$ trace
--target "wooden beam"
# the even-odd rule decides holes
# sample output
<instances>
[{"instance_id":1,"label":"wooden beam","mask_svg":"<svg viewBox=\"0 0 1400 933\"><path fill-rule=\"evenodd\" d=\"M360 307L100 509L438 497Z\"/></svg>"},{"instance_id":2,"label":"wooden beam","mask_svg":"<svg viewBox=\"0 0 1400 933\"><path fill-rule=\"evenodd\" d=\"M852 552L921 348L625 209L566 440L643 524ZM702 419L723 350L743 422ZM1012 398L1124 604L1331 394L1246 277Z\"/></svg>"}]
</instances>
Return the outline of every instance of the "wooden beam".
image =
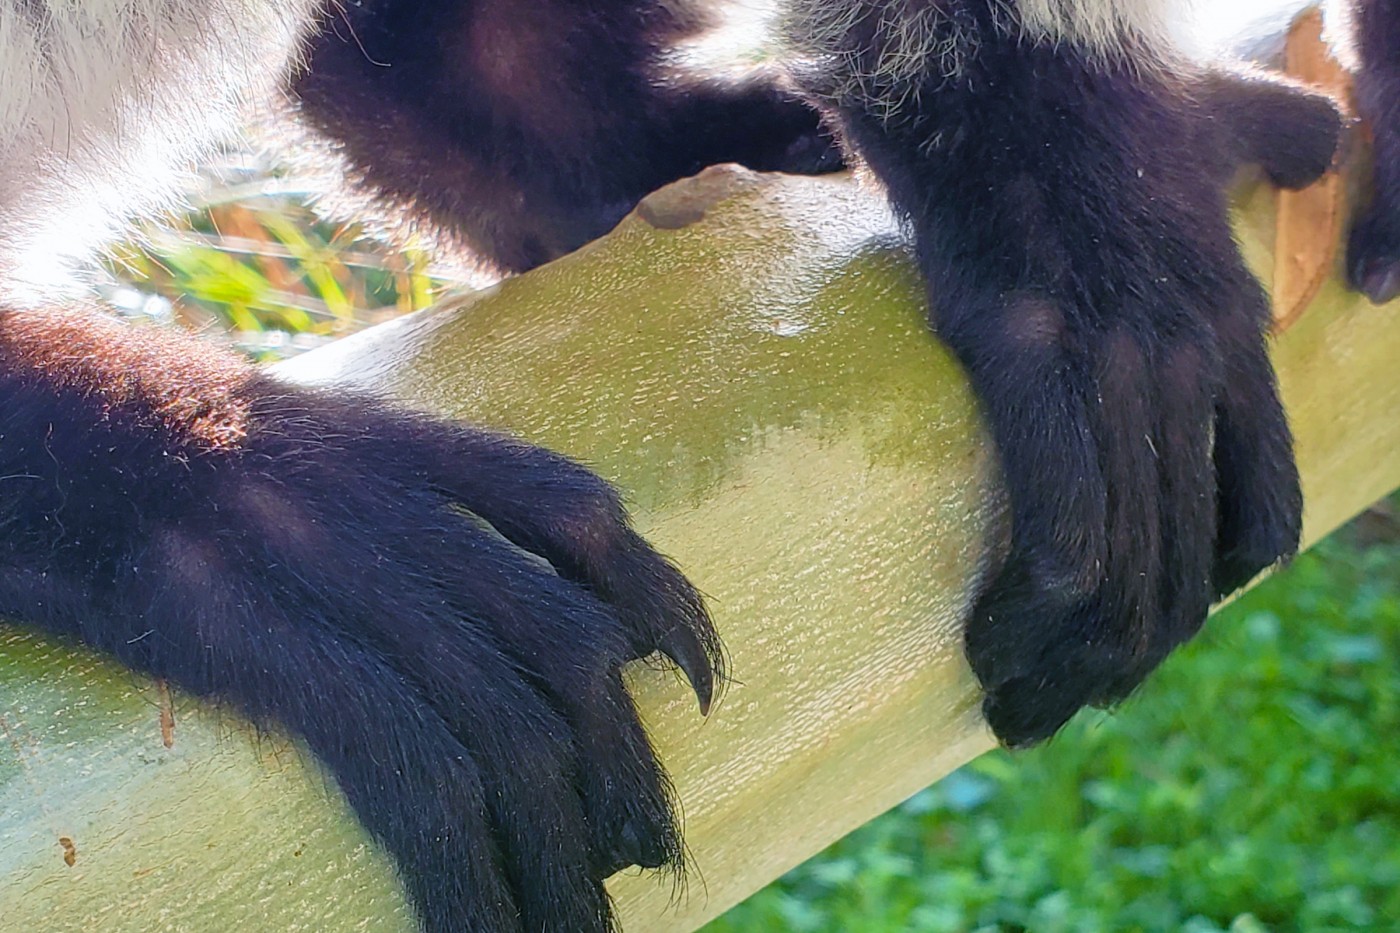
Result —
<instances>
[{"instance_id":1,"label":"wooden beam","mask_svg":"<svg viewBox=\"0 0 1400 933\"><path fill-rule=\"evenodd\" d=\"M283 372L302 381L342 380L395 394L421 407L502 427L586 460L626 490L641 526L707 593L730 650L734 680L707 721L674 677L640 666L631 677L653 735L682 795L694 868L683 891L669 879L629 872L611 881L628 931L690 931L826 845L992 745L977 715L978 691L961 657L960 627L989 527L1001 513L991 453L958 365L925 330L922 287L884 204L845 178L780 178L721 167L654 196L605 240L481 295L450 298L439 311L395 322L296 361ZM11 629L0 636L0 914L13 929L407 930L408 919L389 868L305 754L176 694L173 747L163 745L161 691L106 661ZM1400 483L1400 337L1395 306L1376 309L1331 280L1275 348L1308 495L1307 538L1314 540ZM1273 192L1255 187L1240 196L1239 235L1256 269L1272 270Z\"/></svg>"}]
</instances>

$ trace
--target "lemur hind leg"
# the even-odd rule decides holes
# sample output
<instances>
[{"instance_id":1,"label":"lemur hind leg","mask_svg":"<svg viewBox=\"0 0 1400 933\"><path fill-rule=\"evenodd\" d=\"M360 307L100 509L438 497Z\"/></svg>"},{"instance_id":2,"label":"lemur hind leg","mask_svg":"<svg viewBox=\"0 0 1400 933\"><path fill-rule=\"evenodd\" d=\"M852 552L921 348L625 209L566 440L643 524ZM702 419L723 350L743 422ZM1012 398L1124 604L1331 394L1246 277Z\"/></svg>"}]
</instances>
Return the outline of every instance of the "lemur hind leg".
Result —
<instances>
[{"instance_id":1,"label":"lemur hind leg","mask_svg":"<svg viewBox=\"0 0 1400 933\"><path fill-rule=\"evenodd\" d=\"M933 326L965 364L1000 453L1010 505L1010 550L973 608L965 640L969 659L986 692L983 712L1004 743L1023 746L1051 736L1080 706L1121 700L1204 621L1211 601L1297 548L1302 501L1287 426L1263 340L1270 309L1231 236L1226 194L1231 160L1256 155L1263 140L1227 137L1217 114L1264 102L1277 113L1292 108L1287 90L1214 80L1177 65L1168 40L1168 0L866 0L853 4L801 0L795 22L819 62L808 89L827 103L846 141L878 176L914 232L917 260L929 286ZM1302 95L1293 113L1321 135L1301 159L1267 159L1278 181L1301 185L1326 167L1342 124L1337 111L1313 95Z\"/></svg>"},{"instance_id":2,"label":"lemur hind leg","mask_svg":"<svg viewBox=\"0 0 1400 933\"><path fill-rule=\"evenodd\" d=\"M671 48L709 25L702 11L668 0L603 0L584 4L563 0L377 0L331 11L311 43L307 67L290 87L304 123L331 139L369 194L388 200L507 272L523 271L573 249L608 230L649 191L716 162L736 161L758 170L824 171L840 167L835 148L813 111L770 75L732 81L680 78L666 59Z\"/></svg>"},{"instance_id":3,"label":"lemur hind leg","mask_svg":"<svg viewBox=\"0 0 1400 933\"><path fill-rule=\"evenodd\" d=\"M1378 304L1400 297L1400 0L1354 0L1355 42L1361 63L1356 85L1358 107L1372 131L1374 142L1374 192L1371 202L1359 216L1353 228L1348 249L1348 271L1352 284Z\"/></svg>"},{"instance_id":4,"label":"lemur hind leg","mask_svg":"<svg viewBox=\"0 0 1400 933\"><path fill-rule=\"evenodd\" d=\"M87 644L139 670L303 739L334 780L365 827L393 858L424 933L616 930L602 879L627 864L682 866L682 841L669 786L620 677L623 664L661 649L687 672L704 707L713 695L721 653L699 596L674 567L632 532L616 494L597 476L560 456L471 426L438 421L345 391L325 392L290 386L192 338L117 324L98 315L60 308L15 313L0 309L0 477L0 610L0 617Z\"/></svg>"}]
</instances>

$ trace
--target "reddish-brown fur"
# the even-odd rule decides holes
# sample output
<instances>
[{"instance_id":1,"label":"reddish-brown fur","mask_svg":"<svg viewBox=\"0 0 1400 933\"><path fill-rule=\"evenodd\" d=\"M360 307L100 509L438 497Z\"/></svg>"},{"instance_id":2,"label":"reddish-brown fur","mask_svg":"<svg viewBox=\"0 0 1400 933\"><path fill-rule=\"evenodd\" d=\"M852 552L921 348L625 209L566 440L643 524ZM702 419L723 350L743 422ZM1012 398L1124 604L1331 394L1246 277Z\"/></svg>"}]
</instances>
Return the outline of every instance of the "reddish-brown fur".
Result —
<instances>
[{"instance_id":1,"label":"reddish-brown fur","mask_svg":"<svg viewBox=\"0 0 1400 933\"><path fill-rule=\"evenodd\" d=\"M173 443L184 447L213 449L234 447L246 436L249 402L243 390L255 372L248 363L204 341L168 331L124 325L100 313L59 308L0 313L0 371L52 386L56 391L75 392L99 401L105 411L146 411L153 427L165 431Z\"/></svg>"}]
</instances>

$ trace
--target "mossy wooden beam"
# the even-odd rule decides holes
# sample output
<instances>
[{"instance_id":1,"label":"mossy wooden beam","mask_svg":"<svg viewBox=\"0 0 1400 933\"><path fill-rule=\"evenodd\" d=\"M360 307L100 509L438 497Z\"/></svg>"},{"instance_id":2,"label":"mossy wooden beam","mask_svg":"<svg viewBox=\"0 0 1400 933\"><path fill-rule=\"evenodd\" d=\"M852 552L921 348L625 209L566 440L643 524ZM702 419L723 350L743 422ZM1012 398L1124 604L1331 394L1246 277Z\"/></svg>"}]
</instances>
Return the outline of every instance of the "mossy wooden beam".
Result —
<instances>
[{"instance_id":1,"label":"mossy wooden beam","mask_svg":"<svg viewBox=\"0 0 1400 933\"><path fill-rule=\"evenodd\" d=\"M306 357L285 370L294 379L353 381L439 412L497 425L587 460L626 491L642 529L704 588L729 647L734 681L706 721L675 677L639 666L631 681L681 796L694 867L683 890L666 878L627 872L611 881L628 931L690 931L814 852L992 745L977 716L977 689L961 658L959 627L989 530L1000 514L992 457L959 367L925 329L922 293L902 240L880 201L845 178L777 178L720 168L653 197L608 238L546 268ZM256 740L244 727L87 654L11 630L0 632L0 923L15 930L407 930L409 921L388 867L305 755L275 736ZM1331 281L1275 349L1308 492L1307 537L1312 541L1400 483L1400 307L1374 308ZM1239 232L1256 269L1272 270L1273 193L1259 187L1242 195Z\"/></svg>"}]
</instances>

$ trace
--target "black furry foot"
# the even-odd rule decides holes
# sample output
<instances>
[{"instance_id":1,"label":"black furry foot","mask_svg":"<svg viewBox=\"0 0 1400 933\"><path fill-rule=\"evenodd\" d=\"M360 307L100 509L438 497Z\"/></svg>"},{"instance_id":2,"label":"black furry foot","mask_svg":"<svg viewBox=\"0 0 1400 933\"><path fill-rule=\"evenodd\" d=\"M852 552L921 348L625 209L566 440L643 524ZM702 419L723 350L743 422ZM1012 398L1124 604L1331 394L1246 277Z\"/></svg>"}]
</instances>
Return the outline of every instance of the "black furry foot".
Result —
<instances>
[{"instance_id":1,"label":"black furry foot","mask_svg":"<svg viewBox=\"0 0 1400 933\"><path fill-rule=\"evenodd\" d=\"M985 690L984 715L1006 745L1023 748L1049 738L1084 705L1109 706L1127 697L1177 646L1197 633L1213 601L1297 550L1303 504L1288 429L1263 341L1267 298L1235 256L1223 216L1177 231L1170 249L1155 259L1154 288L1143 305L1124 299L1136 286L1105 281L1099 299L1124 314L1103 331L1075 333L1063 322L1058 339L1028 344L1026 334L1045 336L1044 324L1073 319L1073 308L1013 302L1005 308L1002 339L1016 345L1018 365L1005 375L975 373L1000 448L1012 503L1012 545L1008 559L974 607L966 635L967 655ZM1164 306L1174 308L1170 336L1147 322ZM1143 250L1161 234L1133 234L1131 250Z\"/></svg>"},{"instance_id":2,"label":"black furry foot","mask_svg":"<svg viewBox=\"0 0 1400 933\"><path fill-rule=\"evenodd\" d=\"M967 635L968 656L987 692L983 711L996 734L1010 747L1033 745L1051 736L1083 705L1110 705L1127 697L1167 655L1200 628L1212 603L1296 551L1301 529L1302 498L1288 430L1263 338L1268 299L1238 257L1226 217L1223 190L1237 161L1258 161L1277 185L1303 188L1330 167L1345 124L1332 101L1283 85L1231 79L1204 96L1212 108L1177 125L1176 166L1141 173L1168 187L1148 195L1155 202L1176 204L1181 216L1132 233L1134 210L1112 211L1127 250L1098 267L1080 308L1015 298L1003 290L1004 339L1021 375L1031 393L1054 398L1040 407L989 373L994 427L1010 475L1015 530L1009 559L975 606ZM1221 167L1209 196L1171 188L1203 184L1212 162ZM1061 246L1064 255L1088 256L1103 246ZM985 358L993 331L977 335L976 356ZM1082 200L1102 206L1118 196L1101 191ZM1250 109L1271 119L1221 119ZM1191 132L1201 115L1211 132Z\"/></svg>"},{"instance_id":3,"label":"black furry foot","mask_svg":"<svg viewBox=\"0 0 1400 933\"><path fill-rule=\"evenodd\" d=\"M364 399L289 388L259 374L242 376L201 409L187 395L142 388L115 401L40 369L29 371L27 349L0 371L0 474L25 479L0 486L0 614L86 642L128 664L300 737L334 777L362 822L394 857L424 929L433 933L611 929L603 878L625 864L680 867L681 839L664 771L653 756L619 672L624 663L660 650L686 671L704 709L710 701L720 661L718 642L695 590L630 529L615 494L601 479L562 457L514 440L401 412ZM130 365L138 381L150 365L180 369L165 353Z\"/></svg>"},{"instance_id":4,"label":"black furry foot","mask_svg":"<svg viewBox=\"0 0 1400 933\"><path fill-rule=\"evenodd\" d=\"M930 287L933 325L967 368L1000 454L1011 510L1009 552L973 608L966 634L967 656L985 691L984 714L1004 744L1023 747L1049 738L1082 706L1122 700L1177 646L1199 630L1214 599L1297 549L1302 499L1287 426L1265 347L1268 300L1239 255L1228 217L1227 188L1237 162L1257 158L1281 183L1304 185L1329 165L1342 123L1330 101L1270 82L1222 78L1188 91L1130 63L1106 63L1065 43L1039 42L1007 32L997 4L951 3L959 15L906 25L903 5L879 3L880 14L851 21L849 38L821 38L830 71L813 82L813 94L830 102L848 141L875 172L915 232L918 259ZM909 67L908 35L919 33L919 51L947 46L968 50L952 75L935 55L923 71L881 72L894 59ZM1271 124L1293 119L1281 136Z\"/></svg>"},{"instance_id":5,"label":"black furry foot","mask_svg":"<svg viewBox=\"0 0 1400 933\"><path fill-rule=\"evenodd\" d=\"M1025 747L1050 737L1083 705L1110 705L1127 697L1172 650L1199 630L1211 602L1242 587L1261 571L1295 553L1300 535L1302 500L1286 421L1263 339L1268 299L1239 259L1225 216L1223 189L1236 162L1257 161L1280 187L1306 187L1331 166L1345 123L1331 100L1260 79L1216 78L1204 113L1179 115L1174 168L1136 173L1168 186L1148 197L1176 204L1181 216L1135 233L1126 207L1115 235L1134 245L1094 273L1081 309L1003 298L1006 332L1018 360L1043 376L1027 390L1056 397L1031 426L1035 402L999 385L988 389L1007 470L1028 470L1028 476L1010 476L1015 528L1010 558L976 605L967 636L968 657L987 691L983 713L1004 744ZM1210 163L1221 165L1210 196L1167 190L1211 178ZM1117 196L1100 191L1083 202L1104 205ZM1062 247L1065 255L1089 255L1083 245ZM1123 277L1125 269L1144 277L1136 283Z\"/></svg>"}]
</instances>

